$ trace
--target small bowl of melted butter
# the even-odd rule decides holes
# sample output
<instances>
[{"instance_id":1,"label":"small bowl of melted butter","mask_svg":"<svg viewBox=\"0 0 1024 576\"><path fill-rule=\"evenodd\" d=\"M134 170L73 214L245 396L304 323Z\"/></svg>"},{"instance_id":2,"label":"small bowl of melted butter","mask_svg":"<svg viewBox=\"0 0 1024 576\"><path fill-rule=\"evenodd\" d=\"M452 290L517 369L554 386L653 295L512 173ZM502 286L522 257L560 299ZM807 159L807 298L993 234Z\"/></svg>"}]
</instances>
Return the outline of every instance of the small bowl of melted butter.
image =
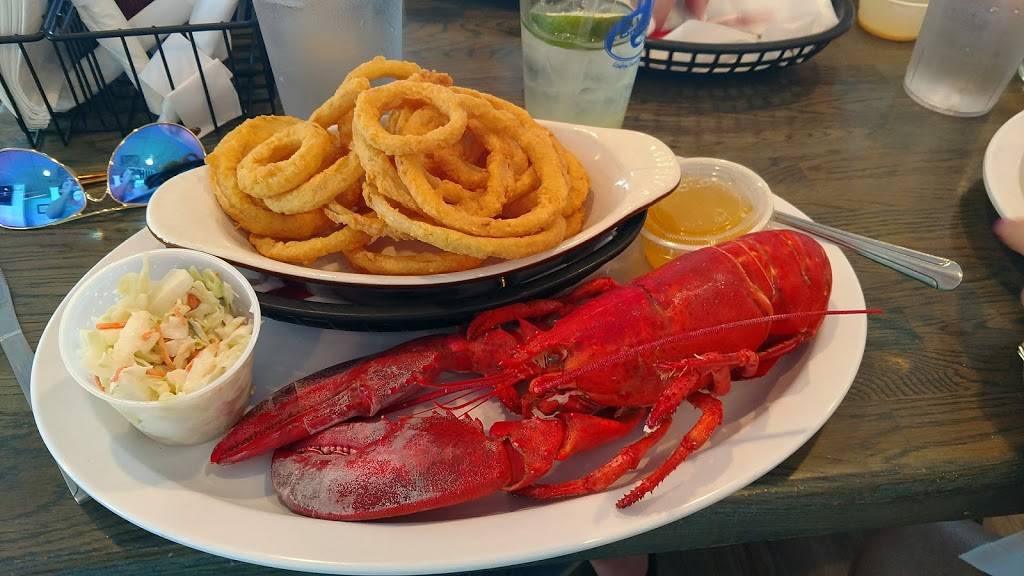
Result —
<instances>
[{"instance_id":1,"label":"small bowl of melted butter","mask_svg":"<svg viewBox=\"0 0 1024 576\"><path fill-rule=\"evenodd\" d=\"M764 229L770 220L773 212L772 194L766 182L750 169L730 161L711 158L678 158L682 174L681 182L670 195L648 209L648 216L641 234L645 256L652 267L658 268L679 255L736 238L742 235Z\"/></svg>"}]
</instances>

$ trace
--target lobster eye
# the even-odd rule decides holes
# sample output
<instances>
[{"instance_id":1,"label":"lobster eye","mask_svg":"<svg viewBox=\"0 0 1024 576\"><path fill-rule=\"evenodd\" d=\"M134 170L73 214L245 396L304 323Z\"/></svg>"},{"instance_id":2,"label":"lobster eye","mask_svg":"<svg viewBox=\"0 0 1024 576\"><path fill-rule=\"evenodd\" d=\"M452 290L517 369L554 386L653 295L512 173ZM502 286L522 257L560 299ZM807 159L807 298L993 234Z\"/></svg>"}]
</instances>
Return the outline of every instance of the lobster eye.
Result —
<instances>
[{"instance_id":1,"label":"lobster eye","mask_svg":"<svg viewBox=\"0 0 1024 576\"><path fill-rule=\"evenodd\" d=\"M545 352L540 363L546 368L562 368L564 361L568 356L568 349L562 345Z\"/></svg>"}]
</instances>

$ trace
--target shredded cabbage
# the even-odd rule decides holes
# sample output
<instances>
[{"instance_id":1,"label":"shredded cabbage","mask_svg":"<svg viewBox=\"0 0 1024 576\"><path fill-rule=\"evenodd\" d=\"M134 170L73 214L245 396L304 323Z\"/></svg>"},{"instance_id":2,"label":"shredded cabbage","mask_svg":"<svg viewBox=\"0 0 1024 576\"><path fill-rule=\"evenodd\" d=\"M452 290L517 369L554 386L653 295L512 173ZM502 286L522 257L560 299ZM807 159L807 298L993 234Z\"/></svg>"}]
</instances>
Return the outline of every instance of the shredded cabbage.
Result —
<instances>
[{"instance_id":1,"label":"shredded cabbage","mask_svg":"<svg viewBox=\"0 0 1024 576\"><path fill-rule=\"evenodd\" d=\"M224 282L215 271L208 269L172 270L157 282L149 278L149 260L144 260L141 272L127 274L119 280L117 288L120 300L97 319L94 328L81 331L83 362L94 376L97 386L112 396L127 400L158 401L201 390L228 370L240 359L251 338L252 328L249 318L234 313L233 307L236 296L230 285Z\"/></svg>"}]
</instances>

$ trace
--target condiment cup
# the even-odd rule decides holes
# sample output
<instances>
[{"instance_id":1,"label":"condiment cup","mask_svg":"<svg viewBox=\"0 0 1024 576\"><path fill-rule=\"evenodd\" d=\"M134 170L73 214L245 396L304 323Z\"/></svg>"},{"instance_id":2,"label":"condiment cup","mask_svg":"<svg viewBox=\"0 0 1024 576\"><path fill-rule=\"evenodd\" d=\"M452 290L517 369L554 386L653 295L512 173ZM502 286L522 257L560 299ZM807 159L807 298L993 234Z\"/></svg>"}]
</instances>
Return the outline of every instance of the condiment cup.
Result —
<instances>
[{"instance_id":1,"label":"condiment cup","mask_svg":"<svg viewBox=\"0 0 1024 576\"><path fill-rule=\"evenodd\" d=\"M770 221L773 213L772 193L767 183L759 176L747 167L726 160L711 158L679 158L678 160L683 178L705 178L719 181L749 201L752 207L750 214L736 225L718 235L689 238L685 241L669 240L658 235L647 226L640 232L647 252L655 251L660 255L665 254L668 259L747 234L765 229ZM682 193L677 190L671 194Z\"/></svg>"},{"instance_id":2,"label":"condiment cup","mask_svg":"<svg viewBox=\"0 0 1024 576\"><path fill-rule=\"evenodd\" d=\"M261 314L256 294L247 280L233 267L221 259L200 252L183 249L159 249L134 255L103 267L77 287L71 295L63 313L59 329L59 347L65 367L79 385L91 395L109 404L139 431L160 443L174 445L189 445L203 443L218 437L242 416L253 391L252 382L253 351L260 332ZM136 401L114 398L96 387L92 376L82 361L81 330L92 328L98 318L120 299L116 289L119 280L127 273L140 272L146 257L149 261L151 279L158 280L173 268L187 269L191 266L215 271L235 291L234 313L247 315L252 323L252 336L240 359L221 376L196 392L157 401Z\"/></svg>"}]
</instances>

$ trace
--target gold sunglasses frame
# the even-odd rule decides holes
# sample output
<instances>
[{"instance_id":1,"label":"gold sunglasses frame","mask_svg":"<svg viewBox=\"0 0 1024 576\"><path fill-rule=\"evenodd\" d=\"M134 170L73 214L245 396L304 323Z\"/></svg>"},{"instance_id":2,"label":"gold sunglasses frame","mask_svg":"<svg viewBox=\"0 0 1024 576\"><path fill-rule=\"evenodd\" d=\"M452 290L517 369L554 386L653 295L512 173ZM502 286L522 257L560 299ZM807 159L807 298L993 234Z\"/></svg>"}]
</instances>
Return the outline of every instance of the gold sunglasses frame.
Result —
<instances>
[{"instance_id":1,"label":"gold sunglasses frame","mask_svg":"<svg viewBox=\"0 0 1024 576\"><path fill-rule=\"evenodd\" d=\"M0 223L0 228L11 230L34 230L53 226L84 218L111 213L133 208L145 207L148 203L126 203L114 197L110 189L109 175L117 153L127 140L140 131L153 126L173 126L181 129L190 134L203 152L204 161L207 154L205 147L196 134L197 130L187 128L179 124L166 122L153 122L135 128L119 142L112 152L108 163L106 172L85 174L80 176L71 168L44 152L38 150L16 147L8 147L0 149L0 154L9 151L22 151L40 155L62 168L77 182L86 200L78 212L66 218L50 222L39 226L23 227L16 227L6 226ZM108 196L119 205L89 212L85 212L90 202L95 203L103 202ZM90 195L86 187L106 181L104 192L99 195Z\"/></svg>"}]
</instances>

